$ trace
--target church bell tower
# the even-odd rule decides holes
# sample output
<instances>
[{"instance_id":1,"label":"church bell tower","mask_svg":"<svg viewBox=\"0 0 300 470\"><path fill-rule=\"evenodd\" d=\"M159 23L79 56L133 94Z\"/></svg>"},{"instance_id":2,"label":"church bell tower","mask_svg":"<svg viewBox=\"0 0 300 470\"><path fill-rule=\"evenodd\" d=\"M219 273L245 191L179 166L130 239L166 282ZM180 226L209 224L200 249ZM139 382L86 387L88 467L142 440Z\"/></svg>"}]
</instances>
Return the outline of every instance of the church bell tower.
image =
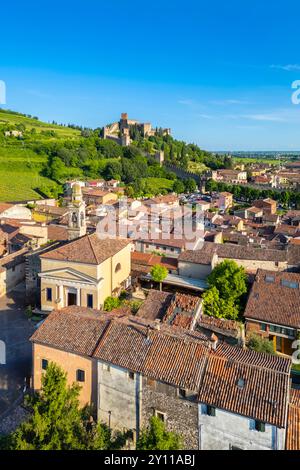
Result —
<instances>
[{"instance_id":1,"label":"church bell tower","mask_svg":"<svg viewBox=\"0 0 300 470\"><path fill-rule=\"evenodd\" d=\"M69 240L73 240L80 237L86 235L86 216L85 203L83 199L81 187L79 183L75 183L72 187L72 198L70 203L68 207L69 208L68 221L68 236Z\"/></svg>"}]
</instances>

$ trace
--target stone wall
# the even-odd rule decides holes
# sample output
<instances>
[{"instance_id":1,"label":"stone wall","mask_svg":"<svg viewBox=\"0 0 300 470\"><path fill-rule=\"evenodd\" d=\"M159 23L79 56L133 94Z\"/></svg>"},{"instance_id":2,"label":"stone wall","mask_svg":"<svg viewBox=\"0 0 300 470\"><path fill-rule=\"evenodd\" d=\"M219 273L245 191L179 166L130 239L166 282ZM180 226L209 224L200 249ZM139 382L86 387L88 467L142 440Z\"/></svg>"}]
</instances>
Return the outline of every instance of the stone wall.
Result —
<instances>
[{"instance_id":1,"label":"stone wall","mask_svg":"<svg viewBox=\"0 0 300 470\"><path fill-rule=\"evenodd\" d=\"M149 379L143 377L142 398L142 426L147 426L151 417L158 411L165 414L166 421L166 426L169 431L173 431L181 435L183 440L184 448L198 450L198 414L197 403L191 400L181 398L177 388L166 384Z\"/></svg>"}]
</instances>

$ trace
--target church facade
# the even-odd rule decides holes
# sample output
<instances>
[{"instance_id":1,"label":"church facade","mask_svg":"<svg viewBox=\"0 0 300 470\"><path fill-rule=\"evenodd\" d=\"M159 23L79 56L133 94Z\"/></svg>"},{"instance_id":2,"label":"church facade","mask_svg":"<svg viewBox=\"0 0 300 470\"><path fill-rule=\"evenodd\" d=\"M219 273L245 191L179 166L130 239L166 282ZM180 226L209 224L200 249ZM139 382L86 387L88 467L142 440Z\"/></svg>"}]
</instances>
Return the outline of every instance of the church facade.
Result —
<instances>
[{"instance_id":1,"label":"church facade","mask_svg":"<svg viewBox=\"0 0 300 470\"><path fill-rule=\"evenodd\" d=\"M113 295L117 295L124 289L130 286L131 256L132 242L128 239L102 239L95 233L69 242L40 256L41 262L41 272L39 276L41 280L41 309L46 312L72 305L101 309L106 298Z\"/></svg>"}]
</instances>

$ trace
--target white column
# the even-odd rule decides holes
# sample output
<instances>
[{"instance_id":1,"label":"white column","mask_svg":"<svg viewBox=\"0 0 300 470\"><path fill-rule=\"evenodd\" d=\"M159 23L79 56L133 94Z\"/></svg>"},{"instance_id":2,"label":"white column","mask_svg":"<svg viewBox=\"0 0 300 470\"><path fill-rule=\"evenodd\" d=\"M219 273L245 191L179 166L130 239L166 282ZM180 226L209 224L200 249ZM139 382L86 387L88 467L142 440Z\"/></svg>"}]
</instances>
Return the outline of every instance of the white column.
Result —
<instances>
[{"instance_id":1,"label":"white column","mask_svg":"<svg viewBox=\"0 0 300 470\"><path fill-rule=\"evenodd\" d=\"M81 289L79 288L77 288L77 297L76 295L77 299L76 298L77 302L77 306L80 306L81 304L81 297L80 299L81 293Z\"/></svg>"},{"instance_id":2,"label":"white column","mask_svg":"<svg viewBox=\"0 0 300 470\"><path fill-rule=\"evenodd\" d=\"M63 285L59 285L59 290L58 295L60 300L60 304L62 308L65 306L64 292L64 288Z\"/></svg>"}]
</instances>

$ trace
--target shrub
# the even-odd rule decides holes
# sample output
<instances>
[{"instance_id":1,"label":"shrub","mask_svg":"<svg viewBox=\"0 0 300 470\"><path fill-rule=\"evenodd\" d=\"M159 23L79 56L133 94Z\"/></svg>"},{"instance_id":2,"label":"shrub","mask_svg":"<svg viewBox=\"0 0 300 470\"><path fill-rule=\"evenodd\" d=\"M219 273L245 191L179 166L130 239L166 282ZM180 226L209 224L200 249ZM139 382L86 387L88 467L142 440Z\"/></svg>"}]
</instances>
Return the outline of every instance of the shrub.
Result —
<instances>
[{"instance_id":1,"label":"shrub","mask_svg":"<svg viewBox=\"0 0 300 470\"><path fill-rule=\"evenodd\" d=\"M258 352L262 352L275 355L274 346L273 347L273 342L266 339L257 334L253 333L249 336L247 345L249 349L254 350Z\"/></svg>"},{"instance_id":2,"label":"shrub","mask_svg":"<svg viewBox=\"0 0 300 470\"><path fill-rule=\"evenodd\" d=\"M119 298L110 296L111 297L107 297L104 302L104 311L110 312L111 311L116 308L118 308L121 304L121 300L120 302Z\"/></svg>"}]
</instances>

